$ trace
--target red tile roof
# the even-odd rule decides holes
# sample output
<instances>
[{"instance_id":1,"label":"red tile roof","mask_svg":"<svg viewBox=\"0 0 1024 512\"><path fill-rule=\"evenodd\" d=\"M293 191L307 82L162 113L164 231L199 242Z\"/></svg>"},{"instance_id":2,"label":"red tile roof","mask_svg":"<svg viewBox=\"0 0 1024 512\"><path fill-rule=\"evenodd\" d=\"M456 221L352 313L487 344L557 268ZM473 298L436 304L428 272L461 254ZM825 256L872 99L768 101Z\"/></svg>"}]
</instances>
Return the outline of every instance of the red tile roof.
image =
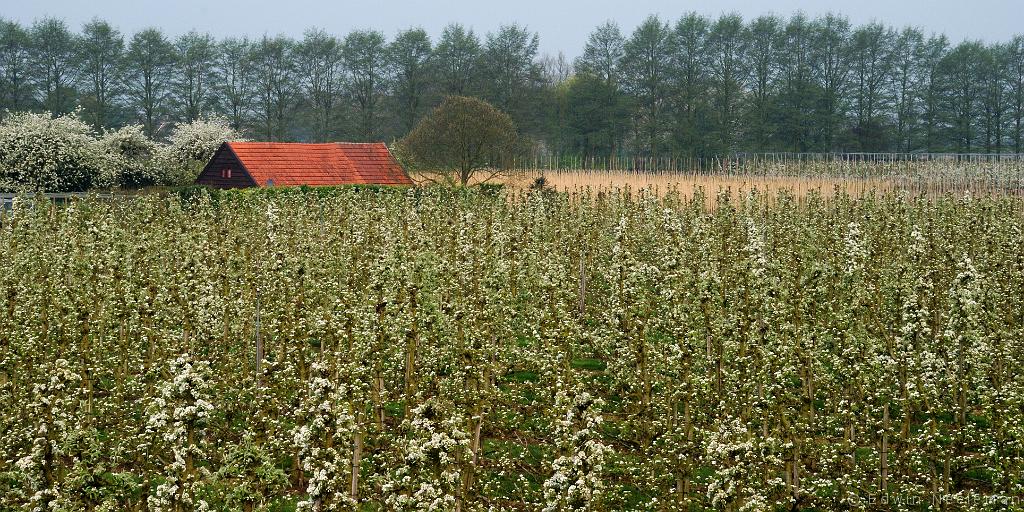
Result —
<instances>
[{"instance_id":1,"label":"red tile roof","mask_svg":"<svg viewBox=\"0 0 1024 512\"><path fill-rule=\"evenodd\" d=\"M323 143L317 144L295 143L247 142L230 142L226 145L231 149L257 184L261 186L332 185L359 184L412 185L411 179L393 157L384 143Z\"/></svg>"}]
</instances>

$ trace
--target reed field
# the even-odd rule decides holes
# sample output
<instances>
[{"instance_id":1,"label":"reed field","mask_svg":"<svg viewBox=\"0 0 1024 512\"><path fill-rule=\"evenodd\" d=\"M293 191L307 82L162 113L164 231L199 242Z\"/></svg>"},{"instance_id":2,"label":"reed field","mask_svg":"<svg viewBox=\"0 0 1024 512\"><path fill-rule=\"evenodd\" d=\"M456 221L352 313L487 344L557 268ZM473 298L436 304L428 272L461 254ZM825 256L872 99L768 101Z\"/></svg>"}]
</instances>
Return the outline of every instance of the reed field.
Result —
<instances>
[{"instance_id":1,"label":"reed field","mask_svg":"<svg viewBox=\"0 0 1024 512\"><path fill-rule=\"evenodd\" d=\"M548 186L563 192L621 188L636 191L648 189L660 195L672 191L688 196L701 189L711 201L721 191L730 191L741 194L756 190L772 197L782 191L803 199L809 194L828 196L843 194L855 197L891 192L905 193L911 196L939 197L947 194L1006 195L1020 195L1024 190L1024 160L1015 159L1004 161L897 161L877 162L828 160L824 161L785 161L757 160L748 162L716 163L714 167L688 170L613 170L578 168L566 169L521 169L502 174L493 181L515 190L527 189L541 176ZM657 167L652 163L644 167Z\"/></svg>"},{"instance_id":2,"label":"reed field","mask_svg":"<svg viewBox=\"0 0 1024 512\"><path fill-rule=\"evenodd\" d=\"M535 510L539 511L1018 510L1024 491L1024 214L1019 167L979 167L926 176L928 187L909 189L910 177L880 166L872 174L746 173L684 176L546 172L550 188L530 190L526 172L502 194L474 188L252 190L50 201L20 197L0 213L0 434L0 510L114 511Z\"/></svg>"}]
</instances>

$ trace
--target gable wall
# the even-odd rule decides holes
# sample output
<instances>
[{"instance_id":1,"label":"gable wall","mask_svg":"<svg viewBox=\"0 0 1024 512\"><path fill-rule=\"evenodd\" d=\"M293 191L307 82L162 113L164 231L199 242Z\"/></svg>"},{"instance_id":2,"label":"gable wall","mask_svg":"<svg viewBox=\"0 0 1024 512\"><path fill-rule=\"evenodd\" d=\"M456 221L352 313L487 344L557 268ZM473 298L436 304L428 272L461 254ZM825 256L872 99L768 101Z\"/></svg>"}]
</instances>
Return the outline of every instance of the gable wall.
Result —
<instances>
[{"instance_id":1,"label":"gable wall","mask_svg":"<svg viewBox=\"0 0 1024 512\"><path fill-rule=\"evenodd\" d=\"M218 188L243 188L255 186L256 184L252 179L244 170L241 164L227 148L221 147L211 161L197 179L195 183ZM223 178L221 171L228 168L232 169L231 178Z\"/></svg>"}]
</instances>

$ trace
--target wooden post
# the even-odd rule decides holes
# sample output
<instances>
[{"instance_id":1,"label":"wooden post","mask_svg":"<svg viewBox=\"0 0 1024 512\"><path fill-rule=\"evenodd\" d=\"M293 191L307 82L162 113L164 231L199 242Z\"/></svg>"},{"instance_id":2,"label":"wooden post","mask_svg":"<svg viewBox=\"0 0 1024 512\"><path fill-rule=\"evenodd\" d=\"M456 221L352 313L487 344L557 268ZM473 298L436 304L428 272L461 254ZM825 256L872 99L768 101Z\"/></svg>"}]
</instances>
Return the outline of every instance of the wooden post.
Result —
<instances>
[{"instance_id":1,"label":"wooden post","mask_svg":"<svg viewBox=\"0 0 1024 512\"><path fill-rule=\"evenodd\" d=\"M262 377L261 373L262 362L264 358L264 345L261 333L261 314L260 293L257 288L256 307L255 332L256 340L256 360L255 367L256 373L257 387L262 387Z\"/></svg>"},{"instance_id":2,"label":"wooden post","mask_svg":"<svg viewBox=\"0 0 1024 512\"><path fill-rule=\"evenodd\" d=\"M585 270L585 255L583 250L581 250L579 264L579 296L578 303L580 319L583 319L585 312L586 279Z\"/></svg>"}]
</instances>

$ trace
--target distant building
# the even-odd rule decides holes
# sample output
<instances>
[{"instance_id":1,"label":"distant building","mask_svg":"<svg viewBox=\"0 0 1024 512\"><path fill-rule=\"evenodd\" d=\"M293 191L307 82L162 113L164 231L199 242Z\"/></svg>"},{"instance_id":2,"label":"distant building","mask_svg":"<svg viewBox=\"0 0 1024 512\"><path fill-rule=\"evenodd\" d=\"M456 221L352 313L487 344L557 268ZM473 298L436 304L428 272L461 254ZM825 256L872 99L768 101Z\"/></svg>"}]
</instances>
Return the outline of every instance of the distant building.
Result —
<instances>
[{"instance_id":1,"label":"distant building","mask_svg":"<svg viewBox=\"0 0 1024 512\"><path fill-rule=\"evenodd\" d=\"M235 188L302 185L319 186L366 184L391 185L413 185L410 177L394 158L384 143L317 143L226 142L218 149L197 179L195 183L218 188Z\"/></svg>"}]
</instances>

